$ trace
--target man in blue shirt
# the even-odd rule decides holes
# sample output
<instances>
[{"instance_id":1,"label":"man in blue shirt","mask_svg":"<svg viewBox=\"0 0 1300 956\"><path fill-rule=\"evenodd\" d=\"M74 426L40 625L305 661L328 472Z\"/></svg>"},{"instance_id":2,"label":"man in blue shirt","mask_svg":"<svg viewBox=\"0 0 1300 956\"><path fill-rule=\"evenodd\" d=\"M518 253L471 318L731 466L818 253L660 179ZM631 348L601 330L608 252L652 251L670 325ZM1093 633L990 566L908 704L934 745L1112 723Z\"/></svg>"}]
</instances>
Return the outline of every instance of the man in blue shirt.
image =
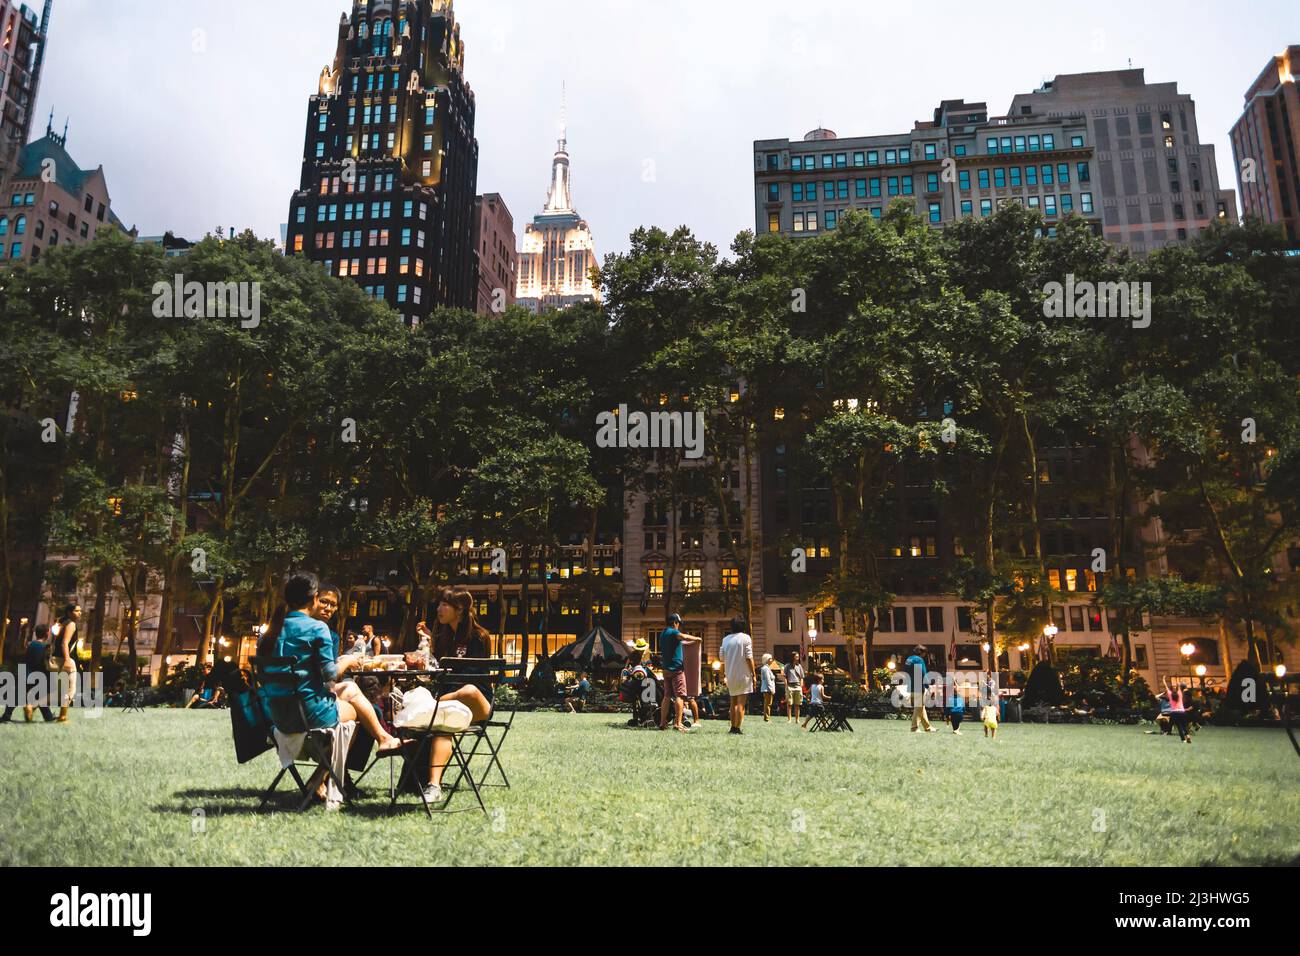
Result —
<instances>
[{"instance_id":1,"label":"man in blue shirt","mask_svg":"<svg viewBox=\"0 0 1300 956\"><path fill-rule=\"evenodd\" d=\"M661 729L668 729L668 719L670 704L674 714L674 729L685 732L683 723L684 703L687 693L684 665L683 643L701 643L701 638L683 633L678 629L683 619L675 613L668 617L667 626L659 637L659 652L661 657L665 684L660 720Z\"/></svg>"},{"instance_id":2,"label":"man in blue shirt","mask_svg":"<svg viewBox=\"0 0 1300 956\"><path fill-rule=\"evenodd\" d=\"M935 732L929 721L925 706L925 678L927 667L925 656L928 650L922 645L915 645L912 655L903 662L911 681L912 705L912 732L918 732L919 725L923 725L926 732Z\"/></svg>"}]
</instances>

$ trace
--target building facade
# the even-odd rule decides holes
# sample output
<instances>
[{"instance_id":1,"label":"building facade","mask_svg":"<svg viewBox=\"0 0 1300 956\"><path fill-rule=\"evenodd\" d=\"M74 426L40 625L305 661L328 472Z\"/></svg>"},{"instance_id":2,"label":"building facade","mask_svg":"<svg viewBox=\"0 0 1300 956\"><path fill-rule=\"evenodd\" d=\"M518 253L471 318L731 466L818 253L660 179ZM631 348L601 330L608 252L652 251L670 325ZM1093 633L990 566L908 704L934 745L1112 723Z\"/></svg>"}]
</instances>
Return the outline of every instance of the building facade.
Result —
<instances>
[{"instance_id":1,"label":"building facade","mask_svg":"<svg viewBox=\"0 0 1300 956\"><path fill-rule=\"evenodd\" d=\"M582 302L599 301L599 290L592 278L592 270L600 267L589 225L573 208L570 174L570 159L567 147L567 131L563 130L553 160L551 182L543 211L526 226L518 261L517 303L535 312L566 307Z\"/></svg>"},{"instance_id":2,"label":"building facade","mask_svg":"<svg viewBox=\"0 0 1300 956\"><path fill-rule=\"evenodd\" d=\"M291 200L285 252L308 256L336 276L353 278L374 299L387 302L410 325L419 324L437 307L475 308L478 301L474 243L478 145L474 136L475 100L464 74L465 52L450 0L354 0L352 15L342 15L335 61L321 72L318 92L309 102L301 183Z\"/></svg>"},{"instance_id":3,"label":"building facade","mask_svg":"<svg viewBox=\"0 0 1300 956\"><path fill-rule=\"evenodd\" d=\"M0 202L0 243L4 247L3 263L12 266L20 261L37 261L44 250L70 243L79 245L89 243L101 229L126 229L113 211L103 166L90 170L83 170L66 151L66 137L47 129L46 136L25 146Z\"/></svg>"},{"instance_id":4,"label":"building facade","mask_svg":"<svg viewBox=\"0 0 1300 956\"><path fill-rule=\"evenodd\" d=\"M52 0L46 0L41 18L28 5L6 0L0 0L0 192L18 164L22 150L29 140L38 93L52 4Z\"/></svg>"},{"instance_id":5,"label":"building facade","mask_svg":"<svg viewBox=\"0 0 1300 956\"><path fill-rule=\"evenodd\" d=\"M1231 132L1241 198L1243 215L1281 225L1290 241L1300 247L1300 93L1294 71L1300 68L1300 45L1290 45L1283 53L1273 57L1245 94L1245 109Z\"/></svg>"},{"instance_id":6,"label":"building facade","mask_svg":"<svg viewBox=\"0 0 1300 956\"><path fill-rule=\"evenodd\" d=\"M500 193L487 193L476 198L476 239L477 311L484 315L497 313L514 304L517 278L517 253L513 217Z\"/></svg>"},{"instance_id":7,"label":"building facade","mask_svg":"<svg viewBox=\"0 0 1300 956\"><path fill-rule=\"evenodd\" d=\"M1105 239L1141 255L1170 244L1191 239L1217 221L1238 222L1235 191L1220 186L1214 145L1201 140L1194 101L1174 83L1147 83L1143 69L1060 75L1032 93L1018 95L1012 100L1011 114L1080 115L1085 118L1095 150Z\"/></svg>"},{"instance_id":8,"label":"building facade","mask_svg":"<svg viewBox=\"0 0 1300 956\"><path fill-rule=\"evenodd\" d=\"M808 236L834 229L850 210L861 209L878 219L891 202L914 202L917 214L936 226L971 216L987 216L1007 202L1018 202L1041 211L1050 233L1062 217L1075 213L1100 225L1100 205L1093 185L1094 153L1084 118L1035 116L989 117L986 104L955 100L942 103L934 112L932 120L917 122L908 133L840 139L832 130L816 129L799 141L763 140L755 142L755 203L757 232Z\"/></svg>"},{"instance_id":9,"label":"building facade","mask_svg":"<svg viewBox=\"0 0 1300 956\"><path fill-rule=\"evenodd\" d=\"M1235 192L1220 188L1213 145L1200 142L1194 102L1173 83L1147 84L1142 70L1058 76L1035 92L1015 96L1007 116L990 117L986 104L954 100L942 102L930 121L917 122L910 133L841 139L830 130L813 130L800 143L784 139L755 141L755 219L757 232L808 235L834 228L851 209L862 209L877 217L895 200L915 202L917 214L936 226L961 218L988 216L1009 201L1042 211L1050 235L1061 218L1073 214L1087 219L1107 240L1139 254L1193 237L1216 220L1237 221Z\"/></svg>"}]
</instances>

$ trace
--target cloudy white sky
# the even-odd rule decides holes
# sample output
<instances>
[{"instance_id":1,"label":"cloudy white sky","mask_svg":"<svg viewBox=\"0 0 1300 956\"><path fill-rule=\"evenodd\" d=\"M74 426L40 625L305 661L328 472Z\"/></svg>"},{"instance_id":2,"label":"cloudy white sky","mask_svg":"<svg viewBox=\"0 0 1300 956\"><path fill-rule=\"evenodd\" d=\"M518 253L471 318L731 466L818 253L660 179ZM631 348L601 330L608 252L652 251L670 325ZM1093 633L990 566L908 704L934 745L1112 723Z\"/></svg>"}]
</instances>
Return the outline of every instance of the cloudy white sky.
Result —
<instances>
[{"instance_id":1,"label":"cloudy white sky","mask_svg":"<svg viewBox=\"0 0 1300 956\"><path fill-rule=\"evenodd\" d=\"M987 101L996 115L1005 111L1014 95L1060 73L1144 66L1151 81L1175 81L1196 99L1201 131L1219 147L1221 179L1234 186L1227 134L1241 110L1243 92L1271 56L1300 39L1300 5L1293 0L1100 0L1074 5L1055 0L972 2L889 0L457 0L456 9L467 48L467 74L478 105L479 190L503 193L520 231L544 200L558 122L561 81L567 82L575 204L592 226L600 254L626 249L628 233L639 225L688 226L725 249L738 231L753 227L752 144L755 139L801 135L822 124L845 136L905 131L947 97ZM307 101L334 50L338 19L351 0L55 0L49 49L37 109L40 134L52 107L58 129L70 117L69 151L82 166L104 165L117 214L147 235L170 230L191 238L230 224L276 238L300 175Z\"/></svg>"}]
</instances>

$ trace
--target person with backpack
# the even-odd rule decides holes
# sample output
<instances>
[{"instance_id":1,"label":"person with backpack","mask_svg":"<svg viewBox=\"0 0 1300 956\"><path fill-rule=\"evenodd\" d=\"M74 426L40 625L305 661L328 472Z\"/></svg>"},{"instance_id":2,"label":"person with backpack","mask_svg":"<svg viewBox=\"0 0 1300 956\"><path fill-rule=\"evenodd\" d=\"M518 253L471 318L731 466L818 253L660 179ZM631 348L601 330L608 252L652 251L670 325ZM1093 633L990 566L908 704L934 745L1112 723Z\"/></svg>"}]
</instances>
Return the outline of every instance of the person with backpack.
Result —
<instances>
[{"instance_id":1,"label":"person with backpack","mask_svg":"<svg viewBox=\"0 0 1300 956\"><path fill-rule=\"evenodd\" d=\"M40 684L48 684L50 648L48 627L43 624L35 626L33 637L22 653L27 675L38 674L41 678ZM33 722L35 708L39 707L45 722L52 722L56 720L44 694L39 690L34 701L30 696L26 687L19 687L18 692L23 702L22 706L26 722ZM6 707L0 719L0 723L11 723L14 706Z\"/></svg>"}]
</instances>

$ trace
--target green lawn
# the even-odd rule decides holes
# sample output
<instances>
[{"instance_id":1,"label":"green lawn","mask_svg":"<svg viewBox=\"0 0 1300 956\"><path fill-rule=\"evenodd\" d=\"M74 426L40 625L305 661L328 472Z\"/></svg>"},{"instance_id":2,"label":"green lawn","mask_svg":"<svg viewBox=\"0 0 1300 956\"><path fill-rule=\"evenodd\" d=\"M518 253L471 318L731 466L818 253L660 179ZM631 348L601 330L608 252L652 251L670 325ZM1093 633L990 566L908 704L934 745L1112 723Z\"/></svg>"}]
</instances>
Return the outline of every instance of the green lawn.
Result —
<instances>
[{"instance_id":1,"label":"green lawn","mask_svg":"<svg viewBox=\"0 0 1300 956\"><path fill-rule=\"evenodd\" d=\"M750 717L744 737L730 737L723 722L709 722L691 735L627 729L615 715L520 714L504 755L514 788L487 790L491 818L464 812L430 820L408 802L391 818L379 793L342 813L254 813L258 794L275 772L270 754L240 768L233 759L228 713L155 710L141 715L109 711L96 720L75 712L69 726L0 724L0 865L398 864L911 864L1112 865L1287 863L1300 856L1300 763L1282 731L1208 728L1189 747L1130 727L1005 725L996 744L984 739L977 724L963 734L912 735L902 721L857 721L855 734L807 734L781 720L767 725ZM192 811L205 812L203 833L193 833Z\"/></svg>"}]
</instances>

